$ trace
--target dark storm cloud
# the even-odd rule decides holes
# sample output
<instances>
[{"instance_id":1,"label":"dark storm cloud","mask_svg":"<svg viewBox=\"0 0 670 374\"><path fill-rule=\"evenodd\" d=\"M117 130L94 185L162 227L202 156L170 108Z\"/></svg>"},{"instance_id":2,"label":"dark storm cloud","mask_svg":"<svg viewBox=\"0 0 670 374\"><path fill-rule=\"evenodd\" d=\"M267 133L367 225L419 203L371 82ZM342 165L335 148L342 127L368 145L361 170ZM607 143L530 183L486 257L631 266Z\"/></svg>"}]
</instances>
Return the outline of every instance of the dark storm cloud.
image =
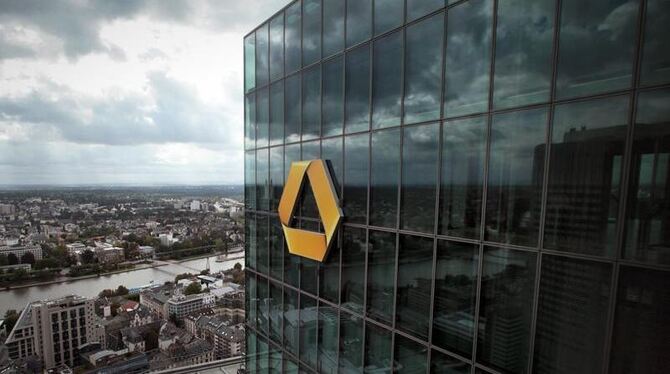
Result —
<instances>
[{"instance_id":1,"label":"dark storm cloud","mask_svg":"<svg viewBox=\"0 0 670 374\"><path fill-rule=\"evenodd\" d=\"M233 144L233 136L227 136L223 124L234 123L235 119L221 107L208 105L200 101L196 93L190 88L160 73L151 73L148 78L148 86L149 96L128 94L120 96L112 95L103 99L77 96L66 88L52 84L45 90L35 91L23 97L0 99L0 119L10 122L18 123L34 137L52 136L73 143L114 145L175 143L216 143L221 146L229 146Z\"/></svg>"}]
</instances>

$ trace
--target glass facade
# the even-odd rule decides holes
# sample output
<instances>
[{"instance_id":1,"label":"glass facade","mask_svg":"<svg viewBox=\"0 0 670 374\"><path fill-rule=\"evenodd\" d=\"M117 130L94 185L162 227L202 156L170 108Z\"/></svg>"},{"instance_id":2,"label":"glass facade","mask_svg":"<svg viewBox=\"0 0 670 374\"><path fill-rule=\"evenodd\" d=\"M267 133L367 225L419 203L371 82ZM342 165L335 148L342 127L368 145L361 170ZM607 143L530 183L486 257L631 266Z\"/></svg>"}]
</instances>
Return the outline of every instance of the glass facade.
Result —
<instances>
[{"instance_id":1,"label":"glass facade","mask_svg":"<svg viewBox=\"0 0 670 374\"><path fill-rule=\"evenodd\" d=\"M247 281L247 372L330 373L666 373L670 367L670 118L670 48L667 25L670 18L668 0L301 0L292 2L244 38L245 220ZM325 260L321 263L289 254L276 211L291 161L326 159L345 216ZM291 224L315 231L322 230L314 196L306 187Z\"/></svg>"}]
</instances>

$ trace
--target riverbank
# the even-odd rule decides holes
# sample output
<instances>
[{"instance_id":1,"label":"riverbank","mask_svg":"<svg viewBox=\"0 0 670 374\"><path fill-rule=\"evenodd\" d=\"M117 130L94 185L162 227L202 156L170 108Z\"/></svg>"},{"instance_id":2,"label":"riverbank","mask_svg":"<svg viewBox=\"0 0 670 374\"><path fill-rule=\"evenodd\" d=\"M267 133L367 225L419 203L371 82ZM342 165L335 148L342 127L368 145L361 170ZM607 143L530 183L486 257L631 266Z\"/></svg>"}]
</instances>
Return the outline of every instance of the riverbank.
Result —
<instances>
[{"instance_id":1,"label":"riverbank","mask_svg":"<svg viewBox=\"0 0 670 374\"><path fill-rule=\"evenodd\" d=\"M217 254L207 253L209 254L205 254L192 257L184 258L176 260L162 260L164 261L174 263L181 263L194 260L204 259L209 257L213 257L215 258L219 256L221 254ZM229 255L234 254L241 253L241 255L233 257L226 257L225 256L224 261L233 260L237 259L244 258L244 252L243 250L241 251L229 252Z\"/></svg>"},{"instance_id":2,"label":"riverbank","mask_svg":"<svg viewBox=\"0 0 670 374\"><path fill-rule=\"evenodd\" d=\"M2 290L14 290L38 286L42 286L55 284L66 283L87 279L96 278L103 276L118 274L153 268L170 265L166 262L156 263L155 261L151 264L142 264L133 268L123 269L107 272L74 277L61 276L60 278L46 281L27 283L13 286L3 287Z\"/></svg>"}]
</instances>

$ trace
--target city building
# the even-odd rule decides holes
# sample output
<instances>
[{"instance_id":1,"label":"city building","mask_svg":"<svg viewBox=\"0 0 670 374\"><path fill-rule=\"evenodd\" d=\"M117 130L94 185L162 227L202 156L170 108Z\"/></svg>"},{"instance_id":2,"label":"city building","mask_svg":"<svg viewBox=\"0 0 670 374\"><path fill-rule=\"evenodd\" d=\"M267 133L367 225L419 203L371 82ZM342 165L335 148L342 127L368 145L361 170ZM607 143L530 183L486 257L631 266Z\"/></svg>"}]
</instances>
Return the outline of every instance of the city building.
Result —
<instances>
[{"instance_id":1,"label":"city building","mask_svg":"<svg viewBox=\"0 0 670 374\"><path fill-rule=\"evenodd\" d=\"M20 262L22 258L26 253L31 253L34 257L35 260L42 260L42 248L38 245L30 245L26 246L0 246L0 255L8 256L12 253Z\"/></svg>"},{"instance_id":2,"label":"city building","mask_svg":"<svg viewBox=\"0 0 670 374\"><path fill-rule=\"evenodd\" d=\"M670 334L670 123L670 51L667 26L670 21L670 6L663 0L580 1L576 0L488 0L434 1L300 0L291 2L244 37L246 305L246 372L315 372L592 373L666 373L670 365L666 339ZM344 218L322 263L292 254L286 248L278 207L291 164L297 160L325 160ZM315 196L307 179L288 226L314 231L324 230Z\"/></svg>"},{"instance_id":3,"label":"city building","mask_svg":"<svg viewBox=\"0 0 670 374\"><path fill-rule=\"evenodd\" d=\"M94 300L72 295L52 300L39 301L28 304L21 313L19 318L6 341L9 351L9 356L13 359L21 359L36 355L41 359L46 369L50 369L63 364L72 367L78 355L78 347L89 342L98 342L105 339L101 336L105 331L99 324L94 312Z\"/></svg>"}]
</instances>

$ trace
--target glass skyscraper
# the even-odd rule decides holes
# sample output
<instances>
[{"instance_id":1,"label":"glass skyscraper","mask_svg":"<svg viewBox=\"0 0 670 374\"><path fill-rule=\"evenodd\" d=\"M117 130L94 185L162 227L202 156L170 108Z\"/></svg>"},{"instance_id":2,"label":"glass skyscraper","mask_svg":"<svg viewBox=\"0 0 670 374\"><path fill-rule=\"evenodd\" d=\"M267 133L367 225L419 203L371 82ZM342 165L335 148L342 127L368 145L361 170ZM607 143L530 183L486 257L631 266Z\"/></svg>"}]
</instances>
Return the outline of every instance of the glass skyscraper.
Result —
<instances>
[{"instance_id":1,"label":"glass skyscraper","mask_svg":"<svg viewBox=\"0 0 670 374\"><path fill-rule=\"evenodd\" d=\"M247 349L247 372L495 373L670 373L670 2L666 0L300 0L291 3L244 38ZM292 161L326 159L345 215L336 240L323 263L288 254L276 208ZM314 197L305 187L292 225L316 231L321 229Z\"/></svg>"}]
</instances>

